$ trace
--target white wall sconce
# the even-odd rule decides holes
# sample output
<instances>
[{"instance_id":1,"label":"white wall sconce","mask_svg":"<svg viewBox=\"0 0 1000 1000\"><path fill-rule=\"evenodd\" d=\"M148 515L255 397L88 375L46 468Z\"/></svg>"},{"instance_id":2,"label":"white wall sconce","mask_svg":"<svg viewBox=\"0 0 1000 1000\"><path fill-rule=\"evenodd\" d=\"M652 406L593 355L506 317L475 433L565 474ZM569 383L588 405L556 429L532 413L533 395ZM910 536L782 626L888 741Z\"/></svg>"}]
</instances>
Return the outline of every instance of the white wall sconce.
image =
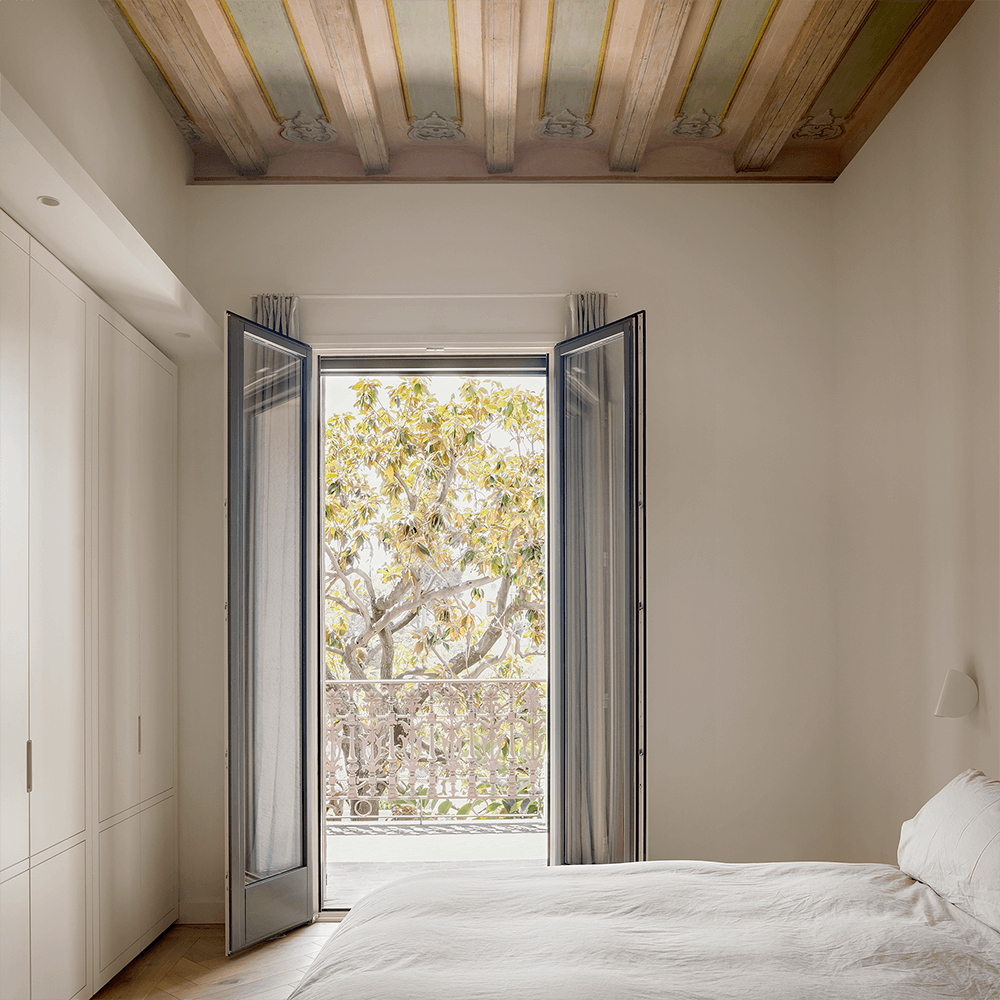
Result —
<instances>
[{"instance_id":1,"label":"white wall sconce","mask_svg":"<svg viewBox=\"0 0 1000 1000\"><path fill-rule=\"evenodd\" d=\"M974 680L967 674L954 669L949 669L946 674L944 682L934 715L938 717L959 718L968 715L976 705L978 700L978 688Z\"/></svg>"}]
</instances>

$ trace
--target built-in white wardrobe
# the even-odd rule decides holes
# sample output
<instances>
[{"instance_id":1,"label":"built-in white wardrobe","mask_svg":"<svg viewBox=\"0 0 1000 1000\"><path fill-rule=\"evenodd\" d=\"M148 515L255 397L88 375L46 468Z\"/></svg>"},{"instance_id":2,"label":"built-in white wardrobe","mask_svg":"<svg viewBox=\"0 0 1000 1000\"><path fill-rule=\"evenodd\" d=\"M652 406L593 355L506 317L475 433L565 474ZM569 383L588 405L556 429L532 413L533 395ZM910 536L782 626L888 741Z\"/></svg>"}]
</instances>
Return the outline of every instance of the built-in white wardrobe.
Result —
<instances>
[{"instance_id":1,"label":"built-in white wardrobe","mask_svg":"<svg viewBox=\"0 0 1000 1000\"><path fill-rule=\"evenodd\" d=\"M89 997L177 918L176 757L176 367L15 222L0 212L0 482L0 713L0 1000L51 1000Z\"/></svg>"}]
</instances>

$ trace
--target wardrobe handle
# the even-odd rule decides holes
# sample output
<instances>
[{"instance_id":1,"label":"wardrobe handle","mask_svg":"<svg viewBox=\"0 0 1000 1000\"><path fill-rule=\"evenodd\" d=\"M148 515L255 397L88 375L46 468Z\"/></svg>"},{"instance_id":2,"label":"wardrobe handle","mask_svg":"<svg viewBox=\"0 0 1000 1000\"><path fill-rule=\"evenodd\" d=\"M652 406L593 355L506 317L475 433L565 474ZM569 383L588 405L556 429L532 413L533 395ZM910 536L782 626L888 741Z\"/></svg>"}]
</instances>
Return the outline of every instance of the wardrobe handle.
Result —
<instances>
[{"instance_id":1,"label":"wardrobe handle","mask_svg":"<svg viewBox=\"0 0 1000 1000\"><path fill-rule=\"evenodd\" d=\"M138 738L138 753L141 754L141 714L138 718L137 734Z\"/></svg>"},{"instance_id":2,"label":"wardrobe handle","mask_svg":"<svg viewBox=\"0 0 1000 1000\"><path fill-rule=\"evenodd\" d=\"M26 741L26 790L29 794L32 790L33 777L32 772L32 740Z\"/></svg>"}]
</instances>

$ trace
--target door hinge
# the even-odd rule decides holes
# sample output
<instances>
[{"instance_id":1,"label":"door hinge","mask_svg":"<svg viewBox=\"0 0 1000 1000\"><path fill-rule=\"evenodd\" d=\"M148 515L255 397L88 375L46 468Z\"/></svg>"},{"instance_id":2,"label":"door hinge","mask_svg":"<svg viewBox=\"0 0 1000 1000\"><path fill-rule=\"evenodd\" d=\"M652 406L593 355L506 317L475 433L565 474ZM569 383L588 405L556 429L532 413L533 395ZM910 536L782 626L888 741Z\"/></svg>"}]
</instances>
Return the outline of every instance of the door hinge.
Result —
<instances>
[{"instance_id":1,"label":"door hinge","mask_svg":"<svg viewBox=\"0 0 1000 1000\"><path fill-rule=\"evenodd\" d=\"M29 794L32 791L33 781L32 740L26 740L26 790Z\"/></svg>"}]
</instances>

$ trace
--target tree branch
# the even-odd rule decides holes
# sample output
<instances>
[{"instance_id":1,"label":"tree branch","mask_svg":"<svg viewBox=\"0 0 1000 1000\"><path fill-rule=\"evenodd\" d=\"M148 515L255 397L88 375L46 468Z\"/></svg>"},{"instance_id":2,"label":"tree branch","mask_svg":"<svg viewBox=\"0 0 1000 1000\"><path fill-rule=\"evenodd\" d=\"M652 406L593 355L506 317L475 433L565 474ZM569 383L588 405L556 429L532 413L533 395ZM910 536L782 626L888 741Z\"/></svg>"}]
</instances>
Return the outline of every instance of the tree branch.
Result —
<instances>
[{"instance_id":1,"label":"tree branch","mask_svg":"<svg viewBox=\"0 0 1000 1000\"><path fill-rule=\"evenodd\" d=\"M518 595L508 606L506 602L511 582L509 577L503 577L497 596L497 607L503 609L495 611L493 621L485 631L468 654L457 654L449 660L449 666L454 676L464 672L484 658L501 635L506 624L517 614L524 609Z\"/></svg>"},{"instance_id":2,"label":"tree branch","mask_svg":"<svg viewBox=\"0 0 1000 1000\"><path fill-rule=\"evenodd\" d=\"M393 468L393 476L405 492L409 503L411 513L415 512L417 508L417 499L399 473L395 466Z\"/></svg>"},{"instance_id":3,"label":"tree branch","mask_svg":"<svg viewBox=\"0 0 1000 1000\"><path fill-rule=\"evenodd\" d=\"M414 585L415 597L419 597L419 581L412 572L406 571L400 578L389 593L381 598L373 598L373 607L380 612L384 612L396 604L410 586Z\"/></svg>"},{"instance_id":4,"label":"tree branch","mask_svg":"<svg viewBox=\"0 0 1000 1000\"><path fill-rule=\"evenodd\" d=\"M419 614L419 608L409 613L405 619L398 624L390 627L393 634L397 634L400 630L408 626Z\"/></svg>"},{"instance_id":5,"label":"tree branch","mask_svg":"<svg viewBox=\"0 0 1000 1000\"><path fill-rule=\"evenodd\" d=\"M340 566L338 560L333 559L331 563L336 574L344 585L345 589L357 604L357 612L364 620L367 628L371 628L371 617L365 604L355 590L349 579Z\"/></svg>"},{"instance_id":6,"label":"tree branch","mask_svg":"<svg viewBox=\"0 0 1000 1000\"><path fill-rule=\"evenodd\" d=\"M391 628L387 627L379 631L377 634L382 653L379 673L382 680L388 680L392 679L392 671L394 656L394 640Z\"/></svg>"},{"instance_id":7,"label":"tree branch","mask_svg":"<svg viewBox=\"0 0 1000 1000\"><path fill-rule=\"evenodd\" d=\"M358 567L352 566L346 572L349 574L355 574L360 577L365 584L370 600L374 601L375 597L375 590L374 585L369 575Z\"/></svg>"},{"instance_id":8,"label":"tree branch","mask_svg":"<svg viewBox=\"0 0 1000 1000\"><path fill-rule=\"evenodd\" d=\"M338 605L353 614L358 614L357 609L351 605L337 597L327 594L326 599L330 602Z\"/></svg>"},{"instance_id":9,"label":"tree branch","mask_svg":"<svg viewBox=\"0 0 1000 1000\"><path fill-rule=\"evenodd\" d=\"M518 535L521 533L521 526L515 526L508 536L507 546L506 546L508 555L512 550Z\"/></svg>"},{"instance_id":10,"label":"tree branch","mask_svg":"<svg viewBox=\"0 0 1000 1000\"><path fill-rule=\"evenodd\" d=\"M450 453L451 460L448 471L443 482L436 501L435 506L439 507L443 503L449 492L457 469L458 461L458 454L453 448Z\"/></svg>"},{"instance_id":11,"label":"tree branch","mask_svg":"<svg viewBox=\"0 0 1000 1000\"><path fill-rule=\"evenodd\" d=\"M360 680L362 681L367 679L363 667L358 661L358 653L362 651L364 647L355 642L347 644L343 652L342 658L351 676L351 680Z\"/></svg>"},{"instance_id":12,"label":"tree branch","mask_svg":"<svg viewBox=\"0 0 1000 1000\"><path fill-rule=\"evenodd\" d=\"M495 578L483 577L437 590L424 593L417 599L410 601L391 610L382 615L378 620L371 624L362 638L368 640L385 627L386 619L390 621L401 613L420 608L434 600L454 595L473 588L485 586L493 582Z\"/></svg>"},{"instance_id":13,"label":"tree branch","mask_svg":"<svg viewBox=\"0 0 1000 1000\"><path fill-rule=\"evenodd\" d=\"M503 651L498 655L490 657L484 657L475 670L466 675L472 679L478 678L485 671L503 661L511 649L512 639L508 636L508 640Z\"/></svg>"}]
</instances>

